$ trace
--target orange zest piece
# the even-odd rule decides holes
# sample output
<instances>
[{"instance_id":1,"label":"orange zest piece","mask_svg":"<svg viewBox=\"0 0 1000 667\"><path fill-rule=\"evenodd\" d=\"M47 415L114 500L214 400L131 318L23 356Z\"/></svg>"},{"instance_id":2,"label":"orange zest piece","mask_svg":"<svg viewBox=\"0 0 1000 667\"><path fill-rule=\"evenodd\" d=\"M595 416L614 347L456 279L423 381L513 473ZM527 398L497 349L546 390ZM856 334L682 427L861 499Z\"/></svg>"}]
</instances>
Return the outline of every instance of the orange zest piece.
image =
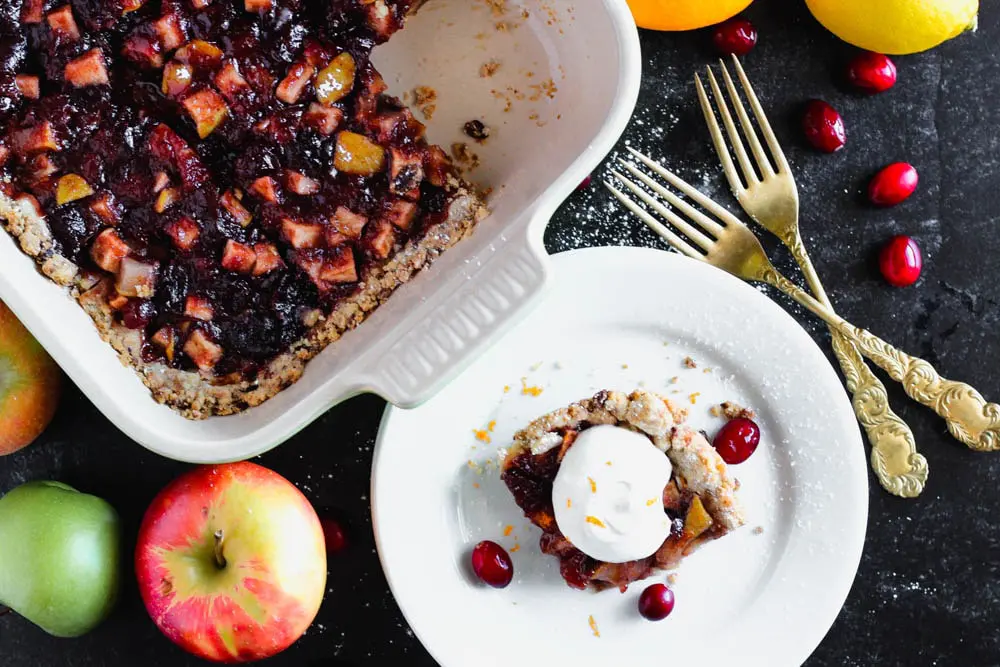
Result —
<instances>
[{"instance_id":1,"label":"orange zest piece","mask_svg":"<svg viewBox=\"0 0 1000 667\"><path fill-rule=\"evenodd\" d=\"M473 488L479 489L480 487L479 483L478 482L474 482L472 486L473 486Z\"/></svg>"},{"instance_id":2,"label":"orange zest piece","mask_svg":"<svg viewBox=\"0 0 1000 667\"><path fill-rule=\"evenodd\" d=\"M592 493L596 493L597 492L597 488L596 483L591 477L587 478L590 484Z\"/></svg>"},{"instance_id":3,"label":"orange zest piece","mask_svg":"<svg viewBox=\"0 0 1000 667\"><path fill-rule=\"evenodd\" d=\"M572 502L571 498L567 498L566 504L567 508L571 508L572 506Z\"/></svg>"},{"instance_id":4,"label":"orange zest piece","mask_svg":"<svg viewBox=\"0 0 1000 667\"><path fill-rule=\"evenodd\" d=\"M473 429L473 432L477 440L487 443L491 443L491 439L487 430L481 430Z\"/></svg>"},{"instance_id":5,"label":"orange zest piece","mask_svg":"<svg viewBox=\"0 0 1000 667\"><path fill-rule=\"evenodd\" d=\"M487 429L489 432L493 432L495 428L496 424L496 420L491 420L488 424Z\"/></svg>"},{"instance_id":6,"label":"orange zest piece","mask_svg":"<svg viewBox=\"0 0 1000 667\"><path fill-rule=\"evenodd\" d=\"M510 385L504 385L503 392L503 393L507 394L510 390Z\"/></svg>"},{"instance_id":7,"label":"orange zest piece","mask_svg":"<svg viewBox=\"0 0 1000 667\"><path fill-rule=\"evenodd\" d=\"M647 507L652 506L656 504L657 500L656 498L652 498L646 501L646 505Z\"/></svg>"},{"instance_id":8,"label":"orange zest piece","mask_svg":"<svg viewBox=\"0 0 1000 667\"><path fill-rule=\"evenodd\" d=\"M600 633L597 627L597 625L593 615L590 615L588 622L591 629L595 637L600 638Z\"/></svg>"},{"instance_id":9,"label":"orange zest piece","mask_svg":"<svg viewBox=\"0 0 1000 667\"><path fill-rule=\"evenodd\" d=\"M518 544L514 544L509 551L511 553L515 553L520 550L520 545Z\"/></svg>"},{"instance_id":10,"label":"orange zest piece","mask_svg":"<svg viewBox=\"0 0 1000 667\"><path fill-rule=\"evenodd\" d=\"M526 378L521 378L522 389L521 392L522 395L529 395L535 397L539 396L543 391L542 387L534 386L528 386L526 383Z\"/></svg>"},{"instance_id":11,"label":"orange zest piece","mask_svg":"<svg viewBox=\"0 0 1000 667\"><path fill-rule=\"evenodd\" d=\"M605 465L610 467L611 465L612 467L612 463L610 460L605 462Z\"/></svg>"},{"instance_id":12,"label":"orange zest piece","mask_svg":"<svg viewBox=\"0 0 1000 667\"><path fill-rule=\"evenodd\" d=\"M506 536L510 536L513 530L513 526L512 525L508 525L504 528L503 533L503 534L506 538Z\"/></svg>"},{"instance_id":13,"label":"orange zest piece","mask_svg":"<svg viewBox=\"0 0 1000 667\"><path fill-rule=\"evenodd\" d=\"M689 399L692 405L697 403L697 399L701 394L701 392L697 392L690 394Z\"/></svg>"},{"instance_id":14,"label":"orange zest piece","mask_svg":"<svg viewBox=\"0 0 1000 667\"><path fill-rule=\"evenodd\" d=\"M586 522L601 528L605 528L606 526L603 521L596 517L591 515L587 515L585 519Z\"/></svg>"}]
</instances>

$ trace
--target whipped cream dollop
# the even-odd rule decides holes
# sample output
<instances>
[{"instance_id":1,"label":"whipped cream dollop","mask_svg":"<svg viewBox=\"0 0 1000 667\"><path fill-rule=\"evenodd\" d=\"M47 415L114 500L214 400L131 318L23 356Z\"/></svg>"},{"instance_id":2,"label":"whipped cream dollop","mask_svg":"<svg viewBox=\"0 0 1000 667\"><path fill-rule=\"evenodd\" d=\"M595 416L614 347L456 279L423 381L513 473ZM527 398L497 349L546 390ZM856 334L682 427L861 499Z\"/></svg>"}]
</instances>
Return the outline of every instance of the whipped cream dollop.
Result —
<instances>
[{"instance_id":1,"label":"whipped cream dollop","mask_svg":"<svg viewBox=\"0 0 1000 667\"><path fill-rule=\"evenodd\" d=\"M598 425L582 431L564 457L553 484L552 498L556 522L563 535L577 548L592 558L611 563L620 563L645 558L653 554L669 536L671 523L663 508L662 494L672 475L671 461L644 435L618 426Z\"/></svg>"}]
</instances>

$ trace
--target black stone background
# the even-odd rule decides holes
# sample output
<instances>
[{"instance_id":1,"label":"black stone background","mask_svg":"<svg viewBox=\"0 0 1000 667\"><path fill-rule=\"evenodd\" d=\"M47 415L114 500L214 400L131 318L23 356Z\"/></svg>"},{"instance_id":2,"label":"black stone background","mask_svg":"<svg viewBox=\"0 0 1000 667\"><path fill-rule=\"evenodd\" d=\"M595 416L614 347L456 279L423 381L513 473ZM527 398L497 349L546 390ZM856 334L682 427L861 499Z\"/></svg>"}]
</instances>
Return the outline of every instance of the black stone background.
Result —
<instances>
[{"instance_id":1,"label":"black stone background","mask_svg":"<svg viewBox=\"0 0 1000 667\"><path fill-rule=\"evenodd\" d=\"M839 312L932 362L945 374L968 382L1000 401L998 325L1000 229L1000 132L1000 5L986 0L979 30L925 54L897 59L900 83L889 93L870 98L854 95L835 82L853 50L826 32L809 16L801 0L760 0L746 13L760 29L760 44L744 61L793 164L803 202L803 227L819 271ZM974 454L950 438L935 414L906 400L901 390L890 384L892 404L914 429L920 449L930 460L931 478L921 499L904 500L889 496L871 481L868 538L856 582L840 617L807 665L1000 666L1000 531L1000 454ZM331 561L328 595L315 625L300 642L268 665L434 665L403 620L382 576L371 533L368 497L370 460L383 402L367 395L335 408L261 462L298 483L320 511L342 515L351 532L352 547ZM72 386L68 388L56 420L36 445L0 461L0 493L30 479L56 478L107 498L121 511L129 545L145 508L157 491L189 466L159 458L126 439ZM708 33L662 34L642 32L645 72L637 115L623 140L663 157L685 177L732 206L694 98L691 74L711 60ZM130 575L115 614L99 630L79 640L55 640L13 614L0 618L0 665L113 666L175 667L202 664L165 640L147 617ZM642 225L612 207L596 181L589 190L575 194L555 216L546 238L551 252L592 245L663 246ZM834 156L816 154L804 146L795 123L800 104L811 97L824 97L841 111L848 125L848 147ZM892 289L880 280L873 258L880 243L897 232L917 237L926 257L924 278L914 288ZM916 195L899 207L879 210L866 205L862 194L868 178L881 164L904 159L918 166L922 182ZM484 619L481 644L515 640ZM811 318L795 311L824 348L830 338ZM793 270L787 257L781 255L780 268Z\"/></svg>"}]
</instances>

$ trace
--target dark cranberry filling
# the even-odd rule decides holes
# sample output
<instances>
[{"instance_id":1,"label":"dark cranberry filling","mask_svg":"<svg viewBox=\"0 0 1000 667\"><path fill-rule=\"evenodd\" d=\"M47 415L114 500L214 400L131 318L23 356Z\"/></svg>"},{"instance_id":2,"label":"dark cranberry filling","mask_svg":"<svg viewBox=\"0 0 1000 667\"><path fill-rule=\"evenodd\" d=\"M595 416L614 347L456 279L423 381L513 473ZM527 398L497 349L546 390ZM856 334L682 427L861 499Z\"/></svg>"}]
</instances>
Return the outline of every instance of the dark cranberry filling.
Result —
<instances>
[{"instance_id":1,"label":"dark cranberry filling","mask_svg":"<svg viewBox=\"0 0 1000 667\"><path fill-rule=\"evenodd\" d=\"M415 235L446 216L448 161L442 149L426 145L423 127L399 101L384 94L385 84L369 60L372 48L400 28L413 0L8 0L0 10L0 123L0 176L9 192L34 195L46 216L60 252L86 270L110 274L109 302L125 326L145 332L144 356L178 367L247 378L295 341Z\"/></svg>"}]
</instances>

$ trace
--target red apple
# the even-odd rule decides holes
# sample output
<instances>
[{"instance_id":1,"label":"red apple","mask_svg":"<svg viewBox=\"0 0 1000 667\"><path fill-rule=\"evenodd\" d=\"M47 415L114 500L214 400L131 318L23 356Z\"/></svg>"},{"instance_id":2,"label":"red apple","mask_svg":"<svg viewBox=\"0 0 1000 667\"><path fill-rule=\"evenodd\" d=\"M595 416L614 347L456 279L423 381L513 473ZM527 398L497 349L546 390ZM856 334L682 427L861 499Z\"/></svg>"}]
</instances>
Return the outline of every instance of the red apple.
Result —
<instances>
[{"instance_id":1,"label":"red apple","mask_svg":"<svg viewBox=\"0 0 1000 667\"><path fill-rule=\"evenodd\" d=\"M58 367L41 346L16 318L6 305L0 302L0 456L12 453L33 442L49 424L55 412L60 392L61 374Z\"/></svg>"},{"instance_id":2,"label":"red apple","mask_svg":"<svg viewBox=\"0 0 1000 667\"><path fill-rule=\"evenodd\" d=\"M246 462L196 468L173 482L157 496L145 514L139 533L135 559L139 588L149 614L163 633L182 648L204 659L225 663L246 662L270 657L286 649L304 633L316 616L325 590L327 565L322 526L312 506L297 488L277 473L255 464Z\"/></svg>"}]
</instances>

